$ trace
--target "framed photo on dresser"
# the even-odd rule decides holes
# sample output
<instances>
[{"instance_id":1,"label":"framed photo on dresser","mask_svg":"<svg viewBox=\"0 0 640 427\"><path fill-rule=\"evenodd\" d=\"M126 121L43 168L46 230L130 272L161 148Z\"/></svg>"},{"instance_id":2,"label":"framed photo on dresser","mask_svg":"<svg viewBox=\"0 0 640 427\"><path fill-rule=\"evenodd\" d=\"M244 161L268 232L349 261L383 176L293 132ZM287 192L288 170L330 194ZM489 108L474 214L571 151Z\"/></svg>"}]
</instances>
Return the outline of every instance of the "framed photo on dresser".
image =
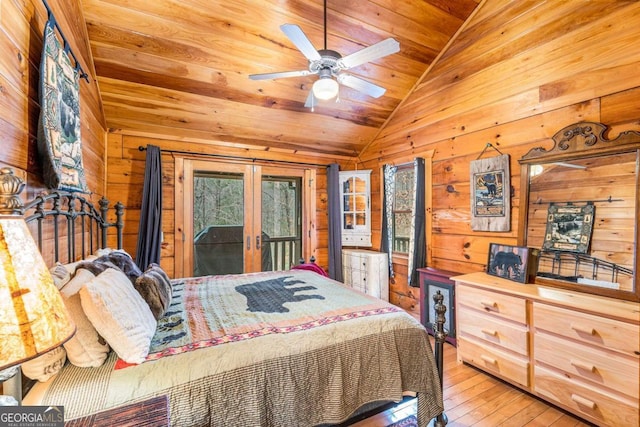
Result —
<instances>
[{"instance_id":1,"label":"framed photo on dresser","mask_svg":"<svg viewBox=\"0 0 640 427\"><path fill-rule=\"evenodd\" d=\"M531 248L490 243L487 265L487 273L491 275L522 283L531 283L535 281L538 264L539 250Z\"/></svg>"}]
</instances>

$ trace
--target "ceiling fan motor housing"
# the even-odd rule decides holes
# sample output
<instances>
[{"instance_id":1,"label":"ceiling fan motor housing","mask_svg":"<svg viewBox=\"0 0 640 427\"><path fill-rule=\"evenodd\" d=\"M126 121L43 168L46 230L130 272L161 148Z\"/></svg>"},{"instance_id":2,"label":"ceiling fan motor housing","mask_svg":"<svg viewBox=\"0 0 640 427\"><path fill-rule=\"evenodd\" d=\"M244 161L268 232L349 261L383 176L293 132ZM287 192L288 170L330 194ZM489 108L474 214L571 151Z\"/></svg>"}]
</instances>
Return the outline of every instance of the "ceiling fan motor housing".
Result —
<instances>
[{"instance_id":1,"label":"ceiling fan motor housing","mask_svg":"<svg viewBox=\"0 0 640 427\"><path fill-rule=\"evenodd\" d=\"M309 68L310 72L320 74L322 77L322 70L326 69L330 70L332 75L337 75L342 67L339 65L339 61L342 57L339 53L333 50L322 49L317 51L320 54L321 58L320 60L316 60L310 61Z\"/></svg>"}]
</instances>

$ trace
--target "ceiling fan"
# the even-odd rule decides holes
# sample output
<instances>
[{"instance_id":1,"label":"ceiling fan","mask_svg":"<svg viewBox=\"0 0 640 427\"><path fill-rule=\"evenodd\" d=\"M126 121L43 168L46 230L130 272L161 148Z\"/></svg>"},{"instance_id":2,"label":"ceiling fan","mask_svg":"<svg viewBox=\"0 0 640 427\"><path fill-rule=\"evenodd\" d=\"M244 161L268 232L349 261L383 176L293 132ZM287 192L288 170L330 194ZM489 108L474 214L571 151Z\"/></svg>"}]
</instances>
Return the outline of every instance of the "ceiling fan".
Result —
<instances>
[{"instance_id":1,"label":"ceiling fan","mask_svg":"<svg viewBox=\"0 0 640 427\"><path fill-rule=\"evenodd\" d=\"M399 42L392 38L387 39L343 57L336 51L327 49L327 9L325 0L324 5L324 49L317 50L298 25L286 24L279 26L285 34L309 61L308 70L291 71L271 73L256 74L248 75L251 80L262 80L304 76L316 74L320 77L314 83L305 103L305 107L313 108L316 104L317 99L326 100L334 98L339 94L339 84L349 87L372 97L377 98L383 95L386 89L343 71L397 52L399 51Z\"/></svg>"}]
</instances>

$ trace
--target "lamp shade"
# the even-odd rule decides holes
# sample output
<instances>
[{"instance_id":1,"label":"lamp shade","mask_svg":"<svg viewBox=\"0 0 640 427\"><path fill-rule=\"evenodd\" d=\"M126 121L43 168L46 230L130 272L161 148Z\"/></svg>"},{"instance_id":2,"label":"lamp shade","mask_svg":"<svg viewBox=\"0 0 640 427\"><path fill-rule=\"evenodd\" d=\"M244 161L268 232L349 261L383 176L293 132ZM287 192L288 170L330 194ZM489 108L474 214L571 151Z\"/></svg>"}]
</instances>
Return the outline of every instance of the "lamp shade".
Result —
<instances>
[{"instance_id":1,"label":"lamp shade","mask_svg":"<svg viewBox=\"0 0 640 427\"><path fill-rule=\"evenodd\" d=\"M327 77L321 77L314 83L312 88L314 96L319 99L324 100L332 99L338 95L339 87L338 82L329 76Z\"/></svg>"},{"instance_id":2,"label":"lamp shade","mask_svg":"<svg viewBox=\"0 0 640 427\"><path fill-rule=\"evenodd\" d=\"M22 216L14 214L4 214L16 207L16 192L6 192L7 182L2 181L0 185L0 199L15 201L10 203L0 203L0 240L0 370L13 366L33 358L57 347L70 338L75 333L75 327L70 319L61 296L57 288ZM3 173L1 178L7 178Z\"/></svg>"}]
</instances>

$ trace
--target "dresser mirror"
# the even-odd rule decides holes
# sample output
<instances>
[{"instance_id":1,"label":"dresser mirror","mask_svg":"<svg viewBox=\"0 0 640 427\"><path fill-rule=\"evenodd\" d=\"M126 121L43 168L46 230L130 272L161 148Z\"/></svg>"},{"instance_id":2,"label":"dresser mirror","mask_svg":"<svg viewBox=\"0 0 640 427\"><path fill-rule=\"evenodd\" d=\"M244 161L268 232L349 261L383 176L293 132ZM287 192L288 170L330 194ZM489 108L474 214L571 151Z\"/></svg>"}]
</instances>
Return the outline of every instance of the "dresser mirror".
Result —
<instances>
[{"instance_id":1,"label":"dresser mirror","mask_svg":"<svg viewBox=\"0 0 640 427\"><path fill-rule=\"evenodd\" d=\"M640 301L640 291L637 286L638 258L637 254L639 206L640 133L632 131L622 132L610 140L607 126L594 122L582 122L566 127L553 136L554 145L549 149L541 147L533 149L520 159L521 169L521 188L519 245L541 249L535 283L540 284L633 301Z\"/></svg>"}]
</instances>

